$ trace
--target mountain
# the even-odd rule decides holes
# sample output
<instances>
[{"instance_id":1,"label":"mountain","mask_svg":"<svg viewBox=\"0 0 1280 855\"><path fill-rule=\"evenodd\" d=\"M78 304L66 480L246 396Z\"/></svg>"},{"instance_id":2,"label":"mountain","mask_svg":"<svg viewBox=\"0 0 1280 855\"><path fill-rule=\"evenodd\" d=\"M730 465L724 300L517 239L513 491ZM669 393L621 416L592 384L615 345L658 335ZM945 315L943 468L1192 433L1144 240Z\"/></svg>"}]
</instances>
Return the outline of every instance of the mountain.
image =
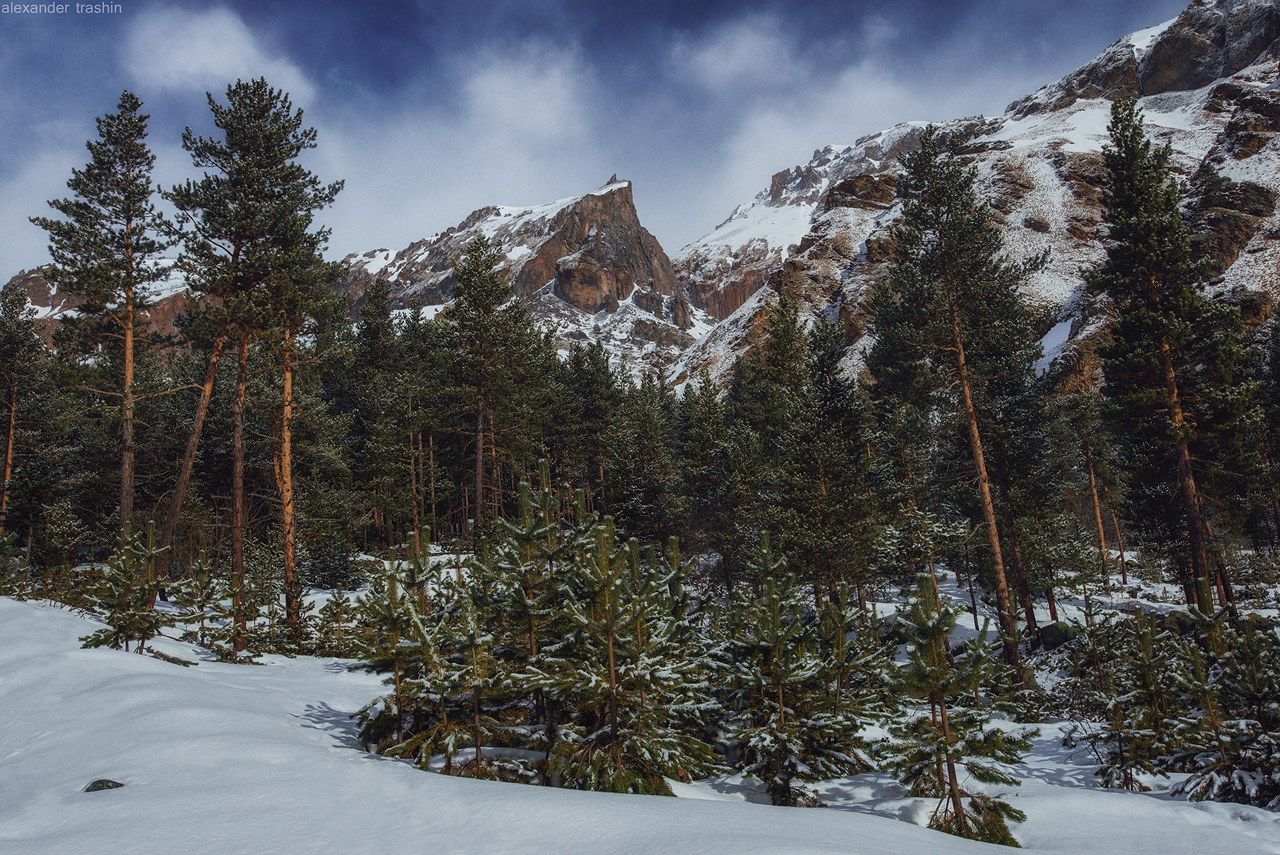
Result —
<instances>
[{"instance_id":1,"label":"mountain","mask_svg":"<svg viewBox=\"0 0 1280 855\"><path fill-rule=\"evenodd\" d=\"M754 199L735 208L719 226L670 257L637 218L630 182L613 179L593 192L534 207L483 207L455 226L396 251L377 249L348 256L341 289L355 318L376 278L387 279L395 307L440 305L452 298L452 267L471 240L482 235L501 245L515 294L564 351L574 342L597 341L630 373L662 368L679 384L705 371L722 381L735 360L763 340L770 307L781 293L795 299L807 319L823 315L842 326L848 346L847 364L854 366L867 325L868 299L891 259L891 226L900 210L896 197L900 155L917 147L926 122L907 122L843 145L818 148L809 162L778 172ZM1050 250L1052 260L1026 284L1025 297L1057 316L1044 341L1052 356L1077 353L1071 343L1101 326L1084 311L1082 270L1093 268L1104 258L1099 231L1110 98L1139 97L1151 138L1172 145L1174 166L1192 189L1185 212L1197 235L1197 245L1218 270L1217 295L1240 302L1250 323L1265 321L1278 287L1280 228L1275 209L1280 187L1280 74L1280 0L1198 0L1171 20L1120 39L1079 69L1012 103L1001 117L973 117L935 123L941 132L962 142L1015 259ZM45 318L55 318L75 303L51 290L38 270L17 275ZM167 288L152 313L152 327L167 333L183 304L180 283Z\"/></svg>"},{"instance_id":2,"label":"mountain","mask_svg":"<svg viewBox=\"0 0 1280 855\"><path fill-rule=\"evenodd\" d=\"M1280 223L1274 212L1280 185L1280 96L1276 63L1280 50L1280 3L1275 0L1220 0L1194 3L1173 20L1120 39L1090 63L1009 106L1001 118L977 117L936 123L941 132L960 140L979 176L979 190L989 197L1011 257L1022 258L1050 248L1050 264L1026 283L1025 295L1031 303L1055 310L1058 323L1045 340L1057 354L1075 352L1067 343L1093 328L1082 310L1082 270L1096 266L1105 256L1099 239L1100 197L1106 176L1102 161L1111 97L1139 96L1150 137L1173 147L1173 164L1192 189L1186 211L1200 247L1220 273L1216 293L1246 303L1250 322L1263 321L1276 294L1276 274L1280 261ZM722 380L734 360L761 340L769 308L783 292L811 319L823 315L840 324L850 346L865 335L868 298L890 260L891 225L900 210L895 198L899 155L916 147L926 123L912 121L842 146L820 148L809 163L779 173L753 201L738 208L714 231L677 252L672 262L693 303L724 319L707 337L684 352L671 370L679 383L705 370ZM850 347L848 362L858 361L857 347Z\"/></svg>"},{"instance_id":3,"label":"mountain","mask_svg":"<svg viewBox=\"0 0 1280 855\"><path fill-rule=\"evenodd\" d=\"M42 333L46 341L51 341L53 330L63 316L85 302L80 297L61 291L44 276L46 267L21 271L9 280L25 289ZM171 272L168 279L151 288L149 309L144 312L148 331L166 336L176 334L175 319L187 309L187 296L185 280L178 274ZM171 264L174 259L162 259L161 264Z\"/></svg>"},{"instance_id":4,"label":"mountain","mask_svg":"<svg viewBox=\"0 0 1280 855\"><path fill-rule=\"evenodd\" d=\"M457 226L416 242L397 252L383 249L347 256L349 271L340 286L350 295L350 305L357 311L375 280L382 277L390 286L394 306L404 308L416 301L428 306L451 300L454 281L450 270L472 240L482 235L505 250L504 273L511 278L515 295L522 300L540 326L552 332L563 349L574 341L601 341L617 363L637 372L650 367L663 367L713 325L715 320L690 306L666 254L656 239L641 225L634 206L631 183L614 179L591 193L529 208L490 206L475 211Z\"/></svg>"}]
</instances>

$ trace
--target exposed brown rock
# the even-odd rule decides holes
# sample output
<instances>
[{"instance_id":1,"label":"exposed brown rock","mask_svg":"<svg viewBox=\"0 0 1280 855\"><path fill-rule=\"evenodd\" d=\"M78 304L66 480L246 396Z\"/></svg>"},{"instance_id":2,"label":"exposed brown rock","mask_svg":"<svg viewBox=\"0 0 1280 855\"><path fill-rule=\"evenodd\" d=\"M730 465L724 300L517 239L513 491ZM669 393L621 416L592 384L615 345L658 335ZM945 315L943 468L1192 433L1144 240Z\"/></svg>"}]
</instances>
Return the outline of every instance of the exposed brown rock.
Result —
<instances>
[{"instance_id":1,"label":"exposed brown rock","mask_svg":"<svg viewBox=\"0 0 1280 855\"><path fill-rule=\"evenodd\" d=\"M1228 296L1228 301L1239 309L1242 324L1247 331L1251 331L1265 324L1269 319L1273 309L1275 301L1270 295L1258 290L1243 290Z\"/></svg>"},{"instance_id":2,"label":"exposed brown rock","mask_svg":"<svg viewBox=\"0 0 1280 855\"><path fill-rule=\"evenodd\" d=\"M48 342L52 341L53 330L57 327L62 317L84 303L83 299L67 293L55 291L44 275L46 267L22 271L10 279L26 292L32 306L44 310L38 324L41 335ZM172 336L177 334L176 318L186 313L188 302L185 292L170 295L153 303L151 307L144 315L147 320L146 331L163 336Z\"/></svg>"},{"instance_id":3,"label":"exposed brown rock","mask_svg":"<svg viewBox=\"0 0 1280 855\"><path fill-rule=\"evenodd\" d=\"M832 186L824 195L819 205L819 212L824 213L836 208L860 208L872 210L882 210L891 206L896 198L897 176L891 174L879 175L860 174L849 177Z\"/></svg>"},{"instance_id":4,"label":"exposed brown rock","mask_svg":"<svg viewBox=\"0 0 1280 855\"><path fill-rule=\"evenodd\" d=\"M578 308L592 313L629 297L635 287L640 286L664 296L676 294L678 286L670 261L655 238L641 226L633 205L630 186L608 194L590 194L560 214L553 224L553 235L538 248L533 259L525 263L514 280L516 293L529 293L553 280L555 294Z\"/></svg>"},{"instance_id":5,"label":"exposed brown rock","mask_svg":"<svg viewBox=\"0 0 1280 855\"><path fill-rule=\"evenodd\" d=\"M452 296L452 268L482 224L495 234L495 240L507 251L526 248L506 264L516 294L529 295L551 283L555 294L574 306L588 312L613 309L639 286L669 297L679 289L673 269L659 242L639 223L629 181L609 185L541 218L533 208L525 213L491 206L475 211L460 224L431 239L416 242L400 252L380 272L389 277L394 305L402 306L415 299L429 305L444 302ZM375 278L365 268L380 251L347 257L350 270L339 288L352 296L350 303L353 314L363 304L363 296Z\"/></svg>"},{"instance_id":6,"label":"exposed brown rock","mask_svg":"<svg viewBox=\"0 0 1280 855\"><path fill-rule=\"evenodd\" d=\"M763 240L756 240L738 248L730 254L707 256L693 256L686 259L680 273L680 278L685 285L684 289L693 305L704 310L719 320L724 320L765 284L776 255Z\"/></svg>"},{"instance_id":7,"label":"exposed brown rock","mask_svg":"<svg viewBox=\"0 0 1280 855\"><path fill-rule=\"evenodd\" d=\"M1096 153L1066 152L1059 150L1052 153L1051 162L1060 179L1067 185L1077 200L1095 205L1100 205L1101 193L1109 180L1102 156Z\"/></svg>"},{"instance_id":8,"label":"exposed brown rock","mask_svg":"<svg viewBox=\"0 0 1280 855\"><path fill-rule=\"evenodd\" d=\"M1237 182L1218 174L1214 168L1214 163L1221 163L1223 158L1220 152L1211 152L1195 175L1192 184L1193 194L1189 202L1189 209L1192 214L1193 241L1197 255L1208 259L1213 272L1218 275L1231 266L1276 209L1277 193L1271 189L1252 182Z\"/></svg>"},{"instance_id":9,"label":"exposed brown rock","mask_svg":"<svg viewBox=\"0 0 1280 855\"><path fill-rule=\"evenodd\" d=\"M866 254L864 260L870 264L879 264L886 263L892 260L895 244L891 233L886 230L881 231L868 237L866 243Z\"/></svg>"},{"instance_id":10,"label":"exposed brown rock","mask_svg":"<svg viewBox=\"0 0 1280 855\"><path fill-rule=\"evenodd\" d=\"M1139 76L1142 94L1154 94L1170 91L1184 91L1201 87L1224 75L1220 74L1226 31L1226 21L1224 15L1216 9L1195 4L1183 11L1177 20L1152 46L1140 63Z\"/></svg>"},{"instance_id":11,"label":"exposed brown rock","mask_svg":"<svg viewBox=\"0 0 1280 855\"><path fill-rule=\"evenodd\" d=\"M1280 33L1280 10L1275 3L1258 0L1195 0L1138 58L1128 38L1118 41L1093 60L1058 81L1009 105L1008 112L1018 117L1064 109L1080 99L1149 96L1165 92L1193 90L1231 76L1267 56L1274 56Z\"/></svg>"},{"instance_id":12,"label":"exposed brown rock","mask_svg":"<svg viewBox=\"0 0 1280 855\"><path fill-rule=\"evenodd\" d=\"M1138 64L1132 49L1125 40L1111 46L1097 58L1056 83L1044 88L1009 105L1007 112L1018 118L1039 113L1064 109L1082 98L1104 98L1135 97L1140 91Z\"/></svg>"}]
</instances>

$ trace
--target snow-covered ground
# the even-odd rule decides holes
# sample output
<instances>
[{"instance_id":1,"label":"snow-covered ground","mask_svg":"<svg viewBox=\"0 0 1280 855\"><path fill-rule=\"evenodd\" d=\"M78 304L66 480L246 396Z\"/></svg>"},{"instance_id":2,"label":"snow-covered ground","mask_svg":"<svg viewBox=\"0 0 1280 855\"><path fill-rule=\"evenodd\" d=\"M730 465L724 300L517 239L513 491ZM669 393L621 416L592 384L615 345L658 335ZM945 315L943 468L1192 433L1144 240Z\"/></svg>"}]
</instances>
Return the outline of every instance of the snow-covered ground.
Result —
<instances>
[{"instance_id":1,"label":"snow-covered ground","mask_svg":"<svg viewBox=\"0 0 1280 855\"><path fill-rule=\"evenodd\" d=\"M265 657L263 666L213 662L189 645L161 638L157 649L197 664L189 668L128 652L80 648L78 638L98 628L96 622L55 606L0 598L0 853L325 853L330 852L535 853L843 853L937 855L997 850L920 827L932 805L908 797L885 775L865 775L828 783L819 789L829 809L787 809L753 803L754 782L731 779L678 786L679 799L586 793L445 777L362 751L348 715L383 690L377 678L330 659ZM1016 774L1025 782L1006 797L1029 816L1014 832L1027 850L1060 853L1192 853L1196 855L1280 853L1280 816L1253 808L1214 804L1192 805L1166 797L1097 789L1088 755L1061 747L1055 725L1049 724ZM102 777L126 786L87 794L85 786Z\"/></svg>"}]
</instances>

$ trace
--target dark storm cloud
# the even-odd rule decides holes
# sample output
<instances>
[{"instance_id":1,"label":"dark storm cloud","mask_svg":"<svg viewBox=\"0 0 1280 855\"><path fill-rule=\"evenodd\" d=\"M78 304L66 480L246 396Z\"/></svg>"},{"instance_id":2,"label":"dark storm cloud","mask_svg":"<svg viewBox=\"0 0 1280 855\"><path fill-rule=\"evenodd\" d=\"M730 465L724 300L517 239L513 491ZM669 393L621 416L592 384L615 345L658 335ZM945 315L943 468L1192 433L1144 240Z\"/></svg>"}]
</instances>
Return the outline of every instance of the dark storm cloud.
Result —
<instances>
[{"instance_id":1,"label":"dark storm cloud","mask_svg":"<svg viewBox=\"0 0 1280 855\"><path fill-rule=\"evenodd\" d=\"M320 132L321 147L309 159L321 177L348 181L329 219L335 254L378 246L398 247L449 225L483 204L533 204L590 190L614 173L633 179L640 216L670 251L705 232L766 185L773 172L804 161L817 146L844 142L899 121L999 113L1007 102L1069 71L1123 35L1177 15L1182 0L1027 2L1008 0L869 2L587 2L583 0L483 0L479 2L128 3L120 15L0 19L0 119L0 262L9 272L44 261L43 236L25 217L45 212L44 200L63 194L70 169L85 162L84 140L94 135L93 117L112 109L122 89L132 88L148 103L160 182L172 184L191 172L178 142L183 125L210 132L203 94L239 77L262 75L290 91Z\"/></svg>"}]
</instances>

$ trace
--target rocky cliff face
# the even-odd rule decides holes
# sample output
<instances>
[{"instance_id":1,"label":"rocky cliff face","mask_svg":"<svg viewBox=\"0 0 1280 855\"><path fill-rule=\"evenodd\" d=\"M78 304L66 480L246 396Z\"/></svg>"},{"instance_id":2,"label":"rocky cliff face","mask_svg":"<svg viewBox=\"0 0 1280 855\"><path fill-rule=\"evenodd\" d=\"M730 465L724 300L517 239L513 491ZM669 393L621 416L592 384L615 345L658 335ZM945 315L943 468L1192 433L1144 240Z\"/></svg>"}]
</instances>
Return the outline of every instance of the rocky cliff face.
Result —
<instances>
[{"instance_id":1,"label":"rocky cliff face","mask_svg":"<svg viewBox=\"0 0 1280 855\"><path fill-rule=\"evenodd\" d=\"M634 366L662 366L693 341L699 326L709 328L708 317L698 318L679 285L672 264L657 240L641 225L634 206L630 182L614 180L586 195L527 209L493 206L477 210L459 225L394 253L382 249L347 257L349 272L341 286L350 295L353 311L357 311L377 277L389 281L395 306L442 304L451 299L454 282L450 270L473 239L482 234L505 250L504 272L539 324L553 331L564 346L575 340L600 340Z\"/></svg>"},{"instance_id":2,"label":"rocky cliff face","mask_svg":"<svg viewBox=\"0 0 1280 855\"><path fill-rule=\"evenodd\" d=\"M1202 0L1187 7L1176 19L1120 39L1095 59L1063 78L1010 105L1007 114L1019 118L1037 113L1062 109L1081 99L1154 96L1162 93L1194 90L1230 76L1257 62L1263 55L1275 56L1280 30L1280 10L1272 0L1218 0L1212 3Z\"/></svg>"},{"instance_id":3,"label":"rocky cliff face","mask_svg":"<svg viewBox=\"0 0 1280 855\"><path fill-rule=\"evenodd\" d=\"M1197 234L1197 247L1219 271L1218 292L1263 308L1280 295L1280 221L1274 212L1280 188L1280 96L1276 57L1280 32L1280 4L1274 0L1223 0L1195 3L1174 20L1118 41L1088 65L1010 106L1005 116L938 123L940 131L961 139L1003 231L1008 252L1017 259L1050 249L1050 265L1027 282L1026 298L1059 312L1060 334L1047 342L1057 355L1072 351L1067 328L1077 338L1091 332L1077 311L1082 285L1081 270L1095 267L1105 256L1098 238L1105 173L1101 156L1112 97L1140 95L1148 132L1157 143L1171 143L1175 167L1191 187L1186 214ZM696 304L708 294L729 293L743 301L707 338L688 350L675 367L677 379L689 379L705 368L718 377L759 338L770 306L781 292L797 300L810 319L823 315L843 326L853 365L866 329L868 298L891 258L891 225L899 210L894 197L900 153L917 145L922 125L905 124L847 146L822 149L810 164L780 175L821 175L820 186L785 202L794 216L784 227L742 240L725 229L771 207L778 180L716 231L676 254L675 265ZM732 267L726 260L739 260L764 243L776 252L769 258ZM750 295L742 285L745 269L764 287Z\"/></svg>"},{"instance_id":4,"label":"rocky cliff face","mask_svg":"<svg viewBox=\"0 0 1280 855\"><path fill-rule=\"evenodd\" d=\"M46 342L51 341L54 329L62 318L84 302L81 298L60 291L45 278L45 267L21 271L9 281L25 289L32 307L36 310L36 318ZM148 331L165 336L177 334L176 318L185 311L187 303L186 283L175 274L167 281L151 287L151 305L146 314Z\"/></svg>"}]
</instances>

